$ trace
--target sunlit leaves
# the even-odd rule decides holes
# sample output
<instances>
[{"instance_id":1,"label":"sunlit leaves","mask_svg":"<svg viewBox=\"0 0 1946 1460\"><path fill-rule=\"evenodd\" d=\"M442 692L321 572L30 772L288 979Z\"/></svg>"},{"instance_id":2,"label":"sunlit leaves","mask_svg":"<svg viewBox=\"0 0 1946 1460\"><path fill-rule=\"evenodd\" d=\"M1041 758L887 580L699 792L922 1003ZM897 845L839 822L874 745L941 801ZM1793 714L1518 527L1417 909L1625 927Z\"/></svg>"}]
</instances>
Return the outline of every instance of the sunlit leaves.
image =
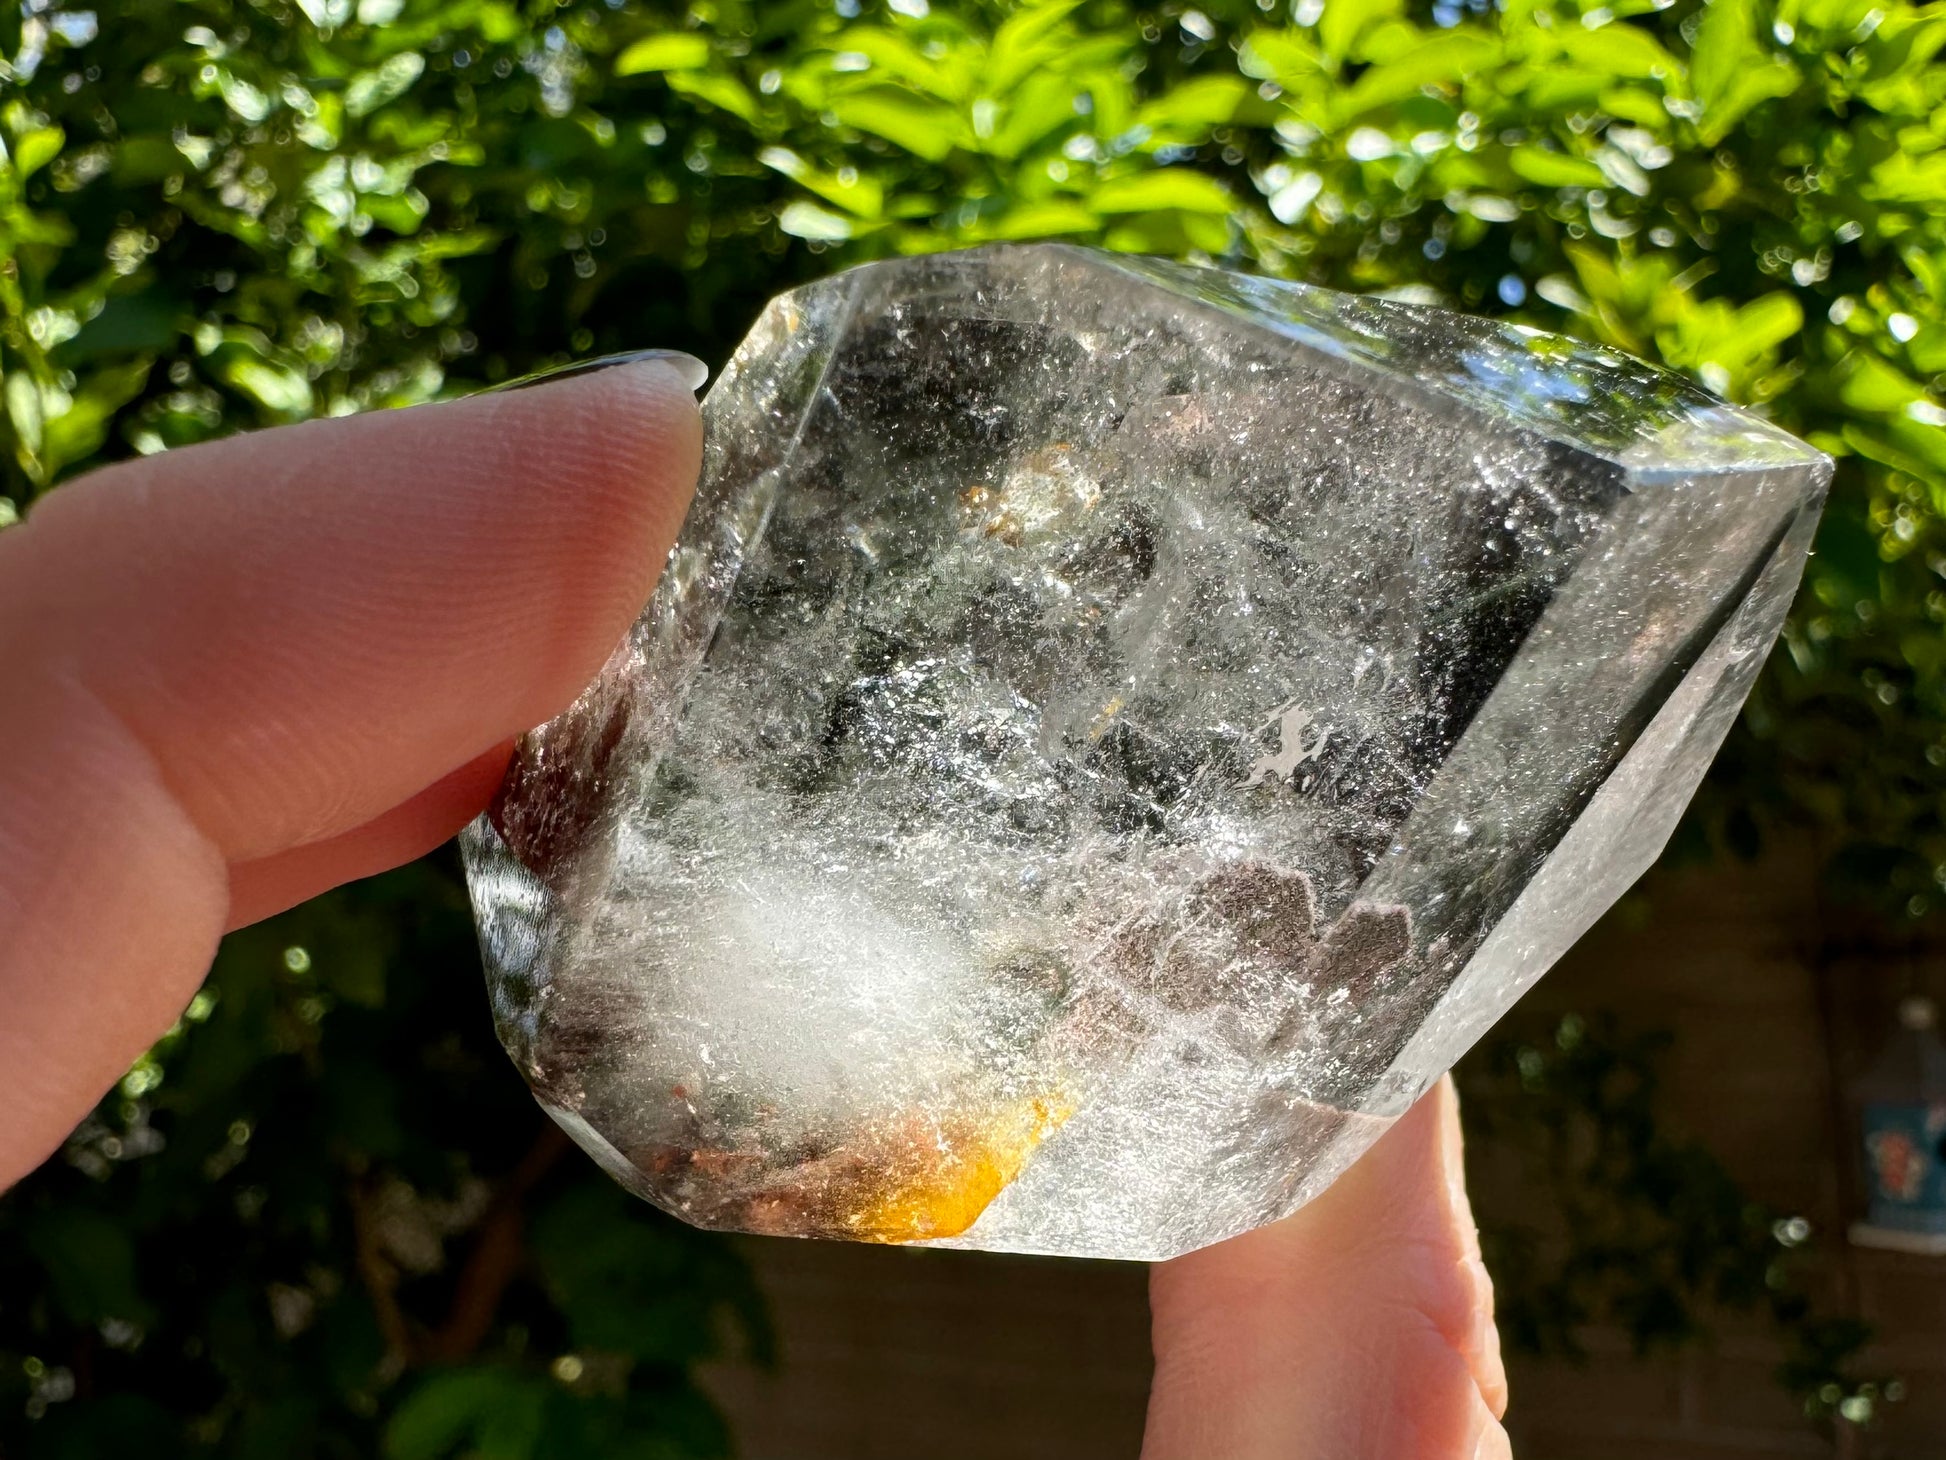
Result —
<instances>
[{"instance_id":1,"label":"sunlit leaves","mask_svg":"<svg viewBox=\"0 0 1946 1460\"><path fill-rule=\"evenodd\" d=\"M783 231L794 237L822 243L842 242L854 236L855 226L854 221L801 199L786 204L779 214L779 225Z\"/></svg>"},{"instance_id":2,"label":"sunlit leaves","mask_svg":"<svg viewBox=\"0 0 1946 1460\"><path fill-rule=\"evenodd\" d=\"M1684 66L1646 29L1629 23L1613 22L1593 29L1571 24L1560 24L1552 33L1554 47L1571 63L1588 71L1615 78L1675 81L1684 75Z\"/></svg>"},{"instance_id":3,"label":"sunlit leaves","mask_svg":"<svg viewBox=\"0 0 1946 1460\"><path fill-rule=\"evenodd\" d=\"M1239 52L1239 66L1245 75L1273 82L1286 90L1297 87L1325 71L1324 59L1305 33L1293 30L1258 29L1249 34Z\"/></svg>"},{"instance_id":4,"label":"sunlit leaves","mask_svg":"<svg viewBox=\"0 0 1946 1460\"><path fill-rule=\"evenodd\" d=\"M1797 68L1757 36L1753 0L1714 0L1703 13L1689 65L1694 95L1702 110L1698 135L1709 145L1720 141L1751 109L1763 101L1791 95L1801 82Z\"/></svg>"},{"instance_id":5,"label":"sunlit leaves","mask_svg":"<svg viewBox=\"0 0 1946 1460\"><path fill-rule=\"evenodd\" d=\"M1136 173L1105 181L1093 191L1090 200L1096 212L1108 214L1149 212L1170 209L1227 216L1234 201L1222 184L1203 173L1178 167L1148 172Z\"/></svg>"},{"instance_id":6,"label":"sunlit leaves","mask_svg":"<svg viewBox=\"0 0 1946 1460\"><path fill-rule=\"evenodd\" d=\"M758 104L750 89L735 77L702 71L672 71L665 77L671 90L719 109L746 123L755 123L758 118Z\"/></svg>"},{"instance_id":7,"label":"sunlit leaves","mask_svg":"<svg viewBox=\"0 0 1946 1460\"><path fill-rule=\"evenodd\" d=\"M1477 72L1500 63L1504 49L1498 41L1481 34L1461 32L1419 39L1390 59L1367 69L1348 87L1332 96L1330 115L1339 125L1351 124L1375 108L1391 105L1421 94L1428 88L1450 87Z\"/></svg>"},{"instance_id":8,"label":"sunlit leaves","mask_svg":"<svg viewBox=\"0 0 1946 1460\"><path fill-rule=\"evenodd\" d=\"M1402 15L1405 8L1402 0L1326 0L1315 32L1319 48L1327 63L1336 66L1346 62L1365 58L1359 48L1361 42L1387 21Z\"/></svg>"},{"instance_id":9,"label":"sunlit leaves","mask_svg":"<svg viewBox=\"0 0 1946 1460\"><path fill-rule=\"evenodd\" d=\"M425 71L425 59L416 52L407 51L390 56L378 67L358 73L350 81L344 91L344 109L352 117L361 118L399 99Z\"/></svg>"},{"instance_id":10,"label":"sunlit leaves","mask_svg":"<svg viewBox=\"0 0 1946 1460\"><path fill-rule=\"evenodd\" d=\"M624 48L614 60L614 74L620 77L659 72L701 70L711 62L711 47L707 37L693 32L671 32L646 36Z\"/></svg>"},{"instance_id":11,"label":"sunlit leaves","mask_svg":"<svg viewBox=\"0 0 1946 1460\"><path fill-rule=\"evenodd\" d=\"M1514 147L1508 154L1507 162L1514 174L1521 179L1549 189L1569 187L1601 187L1608 181L1602 169L1591 161L1565 153L1530 145Z\"/></svg>"},{"instance_id":12,"label":"sunlit leaves","mask_svg":"<svg viewBox=\"0 0 1946 1460\"><path fill-rule=\"evenodd\" d=\"M828 110L841 124L881 138L926 161L941 162L959 146L970 130L954 109L890 87L870 87L833 97Z\"/></svg>"},{"instance_id":13,"label":"sunlit leaves","mask_svg":"<svg viewBox=\"0 0 1946 1460\"><path fill-rule=\"evenodd\" d=\"M58 156L65 140L65 135L59 127L37 127L29 130L15 140L12 147L12 166L17 177L23 181Z\"/></svg>"}]
</instances>

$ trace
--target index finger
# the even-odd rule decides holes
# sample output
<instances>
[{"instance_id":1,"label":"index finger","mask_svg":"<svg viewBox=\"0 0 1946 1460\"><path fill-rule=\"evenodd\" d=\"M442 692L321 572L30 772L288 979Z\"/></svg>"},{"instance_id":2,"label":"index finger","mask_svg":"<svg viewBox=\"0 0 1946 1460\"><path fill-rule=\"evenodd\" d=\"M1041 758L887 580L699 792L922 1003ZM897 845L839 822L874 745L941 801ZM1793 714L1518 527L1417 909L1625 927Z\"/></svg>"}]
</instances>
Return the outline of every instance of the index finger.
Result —
<instances>
[{"instance_id":1,"label":"index finger","mask_svg":"<svg viewBox=\"0 0 1946 1460\"><path fill-rule=\"evenodd\" d=\"M527 390L257 433L116 466L63 489L0 539L1 733L9 749L0 778L0 1064L14 1079L0 1127L0 1185L42 1158L185 1005L230 914L229 869L358 836L458 774L462 794L434 807L456 828L491 784L476 763L563 706L596 671L651 589L693 487L700 455L700 423L685 367L652 359Z\"/></svg>"}]
</instances>

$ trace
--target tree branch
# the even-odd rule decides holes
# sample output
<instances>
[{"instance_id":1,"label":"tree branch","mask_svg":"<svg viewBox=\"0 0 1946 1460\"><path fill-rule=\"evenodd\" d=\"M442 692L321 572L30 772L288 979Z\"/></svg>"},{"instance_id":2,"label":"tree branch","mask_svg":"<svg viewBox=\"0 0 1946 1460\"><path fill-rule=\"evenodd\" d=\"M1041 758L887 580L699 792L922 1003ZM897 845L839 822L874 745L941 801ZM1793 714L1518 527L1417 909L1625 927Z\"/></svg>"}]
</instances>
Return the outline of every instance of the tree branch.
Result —
<instances>
[{"instance_id":1,"label":"tree branch","mask_svg":"<svg viewBox=\"0 0 1946 1460\"><path fill-rule=\"evenodd\" d=\"M516 1167L499 1186L480 1225L471 1253L459 1278L445 1323L425 1340L420 1357L429 1362L452 1363L471 1356L488 1336L502 1299L521 1262L525 1199L571 1144L558 1126L549 1120Z\"/></svg>"}]
</instances>

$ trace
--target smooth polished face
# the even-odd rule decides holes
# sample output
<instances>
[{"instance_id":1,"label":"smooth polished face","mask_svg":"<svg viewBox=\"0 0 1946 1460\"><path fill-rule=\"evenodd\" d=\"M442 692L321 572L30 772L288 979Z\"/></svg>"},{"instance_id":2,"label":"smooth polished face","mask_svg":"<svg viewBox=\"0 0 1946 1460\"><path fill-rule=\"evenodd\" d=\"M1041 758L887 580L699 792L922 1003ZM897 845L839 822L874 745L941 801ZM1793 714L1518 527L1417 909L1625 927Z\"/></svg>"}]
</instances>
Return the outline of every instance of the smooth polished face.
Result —
<instances>
[{"instance_id":1,"label":"smooth polished face","mask_svg":"<svg viewBox=\"0 0 1946 1460\"><path fill-rule=\"evenodd\" d=\"M692 1222L745 1230L1132 1258L1168 1257L1278 1218L1317 1193L1485 1029L1654 859L1750 686L1795 587L1829 466L1810 448L1639 363L1553 337L1427 309L1053 245L902 260L851 271L774 301L707 400L704 483L657 595L596 686L525 742L493 812L468 834L469 867L502 1037L546 1107L627 1185Z\"/></svg>"}]
</instances>

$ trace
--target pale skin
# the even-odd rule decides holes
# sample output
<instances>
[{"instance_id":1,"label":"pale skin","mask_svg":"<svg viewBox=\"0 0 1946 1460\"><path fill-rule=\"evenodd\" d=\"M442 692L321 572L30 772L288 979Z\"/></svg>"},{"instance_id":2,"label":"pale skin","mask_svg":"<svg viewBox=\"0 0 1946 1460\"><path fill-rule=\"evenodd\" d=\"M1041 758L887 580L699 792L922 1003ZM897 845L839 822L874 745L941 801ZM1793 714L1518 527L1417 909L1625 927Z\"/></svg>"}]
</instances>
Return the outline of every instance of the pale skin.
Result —
<instances>
[{"instance_id":1,"label":"pale skin","mask_svg":"<svg viewBox=\"0 0 1946 1460\"><path fill-rule=\"evenodd\" d=\"M560 710L591 677L647 596L693 490L701 450L698 410L677 369L651 360L511 393L262 432L111 467L61 489L0 539L0 868L0 1063L11 1088L0 1122L0 1187L32 1171L180 1012L202 981L222 932L426 853L480 811L501 775L514 736ZM1142 1460L1486 1460L1507 1456L1504 1373L1461 1169L1456 1100L1442 1082L1320 1199L1284 1222L1154 1268L1151 1289L1156 1367Z\"/></svg>"}]
</instances>

